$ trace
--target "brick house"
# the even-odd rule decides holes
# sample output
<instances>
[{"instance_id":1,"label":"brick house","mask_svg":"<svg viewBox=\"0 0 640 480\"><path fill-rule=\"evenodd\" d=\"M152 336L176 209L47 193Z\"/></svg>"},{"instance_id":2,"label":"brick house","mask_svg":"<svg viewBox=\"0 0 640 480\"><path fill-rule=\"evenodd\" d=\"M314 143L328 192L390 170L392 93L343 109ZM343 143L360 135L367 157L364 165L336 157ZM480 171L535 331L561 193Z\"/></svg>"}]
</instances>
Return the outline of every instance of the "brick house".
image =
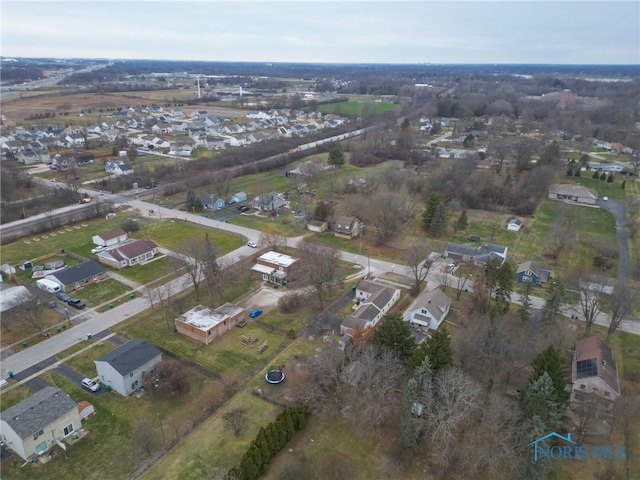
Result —
<instances>
[{"instance_id":1,"label":"brick house","mask_svg":"<svg viewBox=\"0 0 640 480\"><path fill-rule=\"evenodd\" d=\"M190 338L207 345L215 339L234 327L239 321L244 319L246 313L244 309L236 305L230 303L227 303L214 309L201 305L199 305L184 313L175 319L176 328L178 332Z\"/></svg>"}]
</instances>

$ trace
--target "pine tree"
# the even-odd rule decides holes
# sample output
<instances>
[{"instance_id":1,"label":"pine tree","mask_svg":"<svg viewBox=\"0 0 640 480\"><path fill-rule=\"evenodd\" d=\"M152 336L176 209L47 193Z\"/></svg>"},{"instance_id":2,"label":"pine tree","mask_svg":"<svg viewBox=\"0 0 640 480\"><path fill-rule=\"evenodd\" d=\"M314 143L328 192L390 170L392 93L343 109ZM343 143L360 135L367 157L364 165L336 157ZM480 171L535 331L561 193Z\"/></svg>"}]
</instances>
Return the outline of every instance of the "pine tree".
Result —
<instances>
[{"instance_id":1,"label":"pine tree","mask_svg":"<svg viewBox=\"0 0 640 480\"><path fill-rule=\"evenodd\" d=\"M343 151L341 147L337 145L330 150L328 157L328 163L335 167L341 167L345 162L345 156Z\"/></svg>"},{"instance_id":2,"label":"pine tree","mask_svg":"<svg viewBox=\"0 0 640 480\"><path fill-rule=\"evenodd\" d=\"M513 289L513 283L514 273L510 262L504 261L501 266L497 269L496 286L494 296L496 303L497 313L502 314L507 312L510 306L510 300Z\"/></svg>"},{"instance_id":3,"label":"pine tree","mask_svg":"<svg viewBox=\"0 0 640 480\"><path fill-rule=\"evenodd\" d=\"M409 367L420 367L426 358L428 358L431 372L436 372L445 367L453 364L453 350L451 346L451 337L446 327L442 327L435 331L423 342L416 348L409 363Z\"/></svg>"},{"instance_id":4,"label":"pine tree","mask_svg":"<svg viewBox=\"0 0 640 480\"><path fill-rule=\"evenodd\" d=\"M568 372L568 365L567 361L563 356L561 351L553 346L550 346L535 357L531 364L534 370L532 378L536 379L546 373L550 378L555 390L557 403L562 407L569 398L569 394L566 390L566 379Z\"/></svg>"},{"instance_id":5,"label":"pine tree","mask_svg":"<svg viewBox=\"0 0 640 480\"><path fill-rule=\"evenodd\" d=\"M289 441L292 437L295 431L295 429L293 421L289 412L287 412L285 419L286 433L287 441Z\"/></svg>"},{"instance_id":6,"label":"pine tree","mask_svg":"<svg viewBox=\"0 0 640 480\"><path fill-rule=\"evenodd\" d=\"M542 422L546 427L547 431L552 430L556 430L562 423L562 408L557 399L557 394L550 376L545 371L541 376L530 381L524 393L523 400L523 413L529 418L539 417Z\"/></svg>"},{"instance_id":7,"label":"pine tree","mask_svg":"<svg viewBox=\"0 0 640 480\"><path fill-rule=\"evenodd\" d=\"M429 229L429 233L433 236L438 237L442 235L446 232L447 226L447 219L446 208L443 202L440 202L437 207L434 213Z\"/></svg>"},{"instance_id":8,"label":"pine tree","mask_svg":"<svg viewBox=\"0 0 640 480\"><path fill-rule=\"evenodd\" d=\"M530 296L531 288L531 282L525 281L522 285L520 289L520 294L519 298L520 304L517 312L519 317L525 322L530 320L531 316L531 310L530 312L531 302Z\"/></svg>"},{"instance_id":9,"label":"pine tree","mask_svg":"<svg viewBox=\"0 0 640 480\"><path fill-rule=\"evenodd\" d=\"M606 180L607 177L605 172L602 172L599 177L601 181L602 180Z\"/></svg>"},{"instance_id":10,"label":"pine tree","mask_svg":"<svg viewBox=\"0 0 640 480\"><path fill-rule=\"evenodd\" d=\"M468 226L468 221L467 214L466 210L463 210L458 219L455 225L455 230L458 231L465 231Z\"/></svg>"},{"instance_id":11,"label":"pine tree","mask_svg":"<svg viewBox=\"0 0 640 480\"><path fill-rule=\"evenodd\" d=\"M612 175L611 172L607 178L607 183L613 183L614 179L613 174Z\"/></svg>"},{"instance_id":12,"label":"pine tree","mask_svg":"<svg viewBox=\"0 0 640 480\"><path fill-rule=\"evenodd\" d=\"M439 204L444 202L446 200L443 193L435 191L430 193L427 201L425 210L422 215L423 221L423 225L426 231L429 231L432 221L434 215L437 208Z\"/></svg>"},{"instance_id":13,"label":"pine tree","mask_svg":"<svg viewBox=\"0 0 640 480\"><path fill-rule=\"evenodd\" d=\"M386 314L374 330L372 341L375 344L385 346L394 351L401 359L406 361L412 355L415 345L411 333L411 328L408 322L404 321L401 314Z\"/></svg>"},{"instance_id":14,"label":"pine tree","mask_svg":"<svg viewBox=\"0 0 640 480\"><path fill-rule=\"evenodd\" d=\"M594 179L598 179L599 177L599 175L597 171L594 171L593 175L592 173L592 178Z\"/></svg>"},{"instance_id":15,"label":"pine tree","mask_svg":"<svg viewBox=\"0 0 640 480\"><path fill-rule=\"evenodd\" d=\"M549 324L554 322L556 317L565 298L565 292L564 285L558 280L552 282L543 307L542 316L543 322Z\"/></svg>"}]
</instances>

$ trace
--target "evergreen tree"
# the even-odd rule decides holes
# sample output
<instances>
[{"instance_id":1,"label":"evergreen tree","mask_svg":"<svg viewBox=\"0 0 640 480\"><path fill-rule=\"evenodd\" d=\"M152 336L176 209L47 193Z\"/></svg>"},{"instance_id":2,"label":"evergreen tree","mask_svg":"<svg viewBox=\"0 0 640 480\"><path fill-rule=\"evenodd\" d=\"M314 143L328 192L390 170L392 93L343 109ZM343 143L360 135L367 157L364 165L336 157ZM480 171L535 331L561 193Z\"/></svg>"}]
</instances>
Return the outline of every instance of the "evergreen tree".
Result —
<instances>
[{"instance_id":1,"label":"evergreen tree","mask_svg":"<svg viewBox=\"0 0 640 480\"><path fill-rule=\"evenodd\" d=\"M497 313L502 314L507 312L509 308L511 295L513 291L513 281L514 273L510 262L504 261L497 271L496 282L494 297L496 304Z\"/></svg>"},{"instance_id":2,"label":"evergreen tree","mask_svg":"<svg viewBox=\"0 0 640 480\"><path fill-rule=\"evenodd\" d=\"M580 168L577 168L574 174L574 177L579 177L581 176L581 172Z\"/></svg>"},{"instance_id":3,"label":"evergreen tree","mask_svg":"<svg viewBox=\"0 0 640 480\"><path fill-rule=\"evenodd\" d=\"M455 230L458 231L465 231L468 226L468 221L467 214L466 210L463 210L460 215L455 225Z\"/></svg>"},{"instance_id":4,"label":"evergreen tree","mask_svg":"<svg viewBox=\"0 0 640 480\"><path fill-rule=\"evenodd\" d=\"M613 183L614 179L613 174L610 173L607 178L607 183Z\"/></svg>"},{"instance_id":5,"label":"evergreen tree","mask_svg":"<svg viewBox=\"0 0 640 480\"><path fill-rule=\"evenodd\" d=\"M433 332L426 340L416 347L414 352L408 364L409 368L417 368L423 365L425 358L429 360L430 371L434 373L447 366L453 365L453 349L451 345L451 337L446 327L444 326Z\"/></svg>"},{"instance_id":6,"label":"evergreen tree","mask_svg":"<svg viewBox=\"0 0 640 480\"><path fill-rule=\"evenodd\" d=\"M392 350L404 361L408 360L415 348L415 344L412 337L410 324L404 321L401 314L394 313L385 315L382 320L377 326L374 331L372 341L375 344L388 347Z\"/></svg>"},{"instance_id":7,"label":"evergreen tree","mask_svg":"<svg viewBox=\"0 0 640 480\"><path fill-rule=\"evenodd\" d=\"M552 282L548 291L542 313L543 322L548 324L553 323L565 299L565 292L564 285L558 280Z\"/></svg>"},{"instance_id":8,"label":"evergreen tree","mask_svg":"<svg viewBox=\"0 0 640 480\"><path fill-rule=\"evenodd\" d=\"M321 200L316 204L314 212L314 219L321 221L326 221L331 214L332 213L330 205Z\"/></svg>"},{"instance_id":9,"label":"evergreen tree","mask_svg":"<svg viewBox=\"0 0 640 480\"><path fill-rule=\"evenodd\" d=\"M426 231L429 231L432 221L434 215L437 208L439 204L444 202L445 200L444 194L438 191L432 191L427 200L425 211L424 211L422 216L423 220L423 225Z\"/></svg>"},{"instance_id":10,"label":"evergreen tree","mask_svg":"<svg viewBox=\"0 0 640 480\"><path fill-rule=\"evenodd\" d=\"M540 377L536 378L529 382L523 396L523 412L525 416L532 419L538 417L545 426L547 431L556 430L562 423L562 408L557 399L557 394L550 376L545 371Z\"/></svg>"},{"instance_id":11,"label":"evergreen tree","mask_svg":"<svg viewBox=\"0 0 640 480\"><path fill-rule=\"evenodd\" d=\"M602 172L599 177L601 181L602 180L606 180L606 176L607 177L605 172Z\"/></svg>"},{"instance_id":12,"label":"evergreen tree","mask_svg":"<svg viewBox=\"0 0 640 480\"><path fill-rule=\"evenodd\" d=\"M434 213L429 229L429 233L433 236L438 237L442 235L446 232L447 226L447 216L445 204L442 202L440 202L437 207Z\"/></svg>"},{"instance_id":13,"label":"evergreen tree","mask_svg":"<svg viewBox=\"0 0 640 480\"><path fill-rule=\"evenodd\" d=\"M622 184L621 182L621 188L624 189L626 188L626 180L623 180Z\"/></svg>"},{"instance_id":14,"label":"evergreen tree","mask_svg":"<svg viewBox=\"0 0 640 480\"><path fill-rule=\"evenodd\" d=\"M592 178L594 179L598 179L599 177L599 175L597 171L594 171L593 175L592 173Z\"/></svg>"},{"instance_id":15,"label":"evergreen tree","mask_svg":"<svg viewBox=\"0 0 640 480\"><path fill-rule=\"evenodd\" d=\"M287 437L287 441L289 441L292 437L295 431L295 429L293 421L289 412L288 411L285 417L285 422Z\"/></svg>"},{"instance_id":16,"label":"evergreen tree","mask_svg":"<svg viewBox=\"0 0 640 480\"><path fill-rule=\"evenodd\" d=\"M273 456L271 451L267 442L266 436L261 439L259 443L259 447L261 452L261 456L263 460L265 463L269 463L271 459Z\"/></svg>"},{"instance_id":17,"label":"evergreen tree","mask_svg":"<svg viewBox=\"0 0 640 480\"><path fill-rule=\"evenodd\" d=\"M341 167L345 162L345 156L343 151L341 147L337 145L330 150L328 157L328 163L335 167Z\"/></svg>"},{"instance_id":18,"label":"evergreen tree","mask_svg":"<svg viewBox=\"0 0 640 480\"><path fill-rule=\"evenodd\" d=\"M569 398L569 394L566 390L566 378L568 374L568 363L561 351L553 346L550 346L535 357L531 364L534 370L531 378L536 379L546 373L550 378L556 393L556 399L559 406L563 407Z\"/></svg>"},{"instance_id":19,"label":"evergreen tree","mask_svg":"<svg viewBox=\"0 0 640 480\"><path fill-rule=\"evenodd\" d=\"M519 293L520 293L519 299L520 303L517 310L518 315L524 322L529 321L531 317L531 310L530 312L531 303L530 294L532 286L530 281L526 281L522 283Z\"/></svg>"}]
</instances>

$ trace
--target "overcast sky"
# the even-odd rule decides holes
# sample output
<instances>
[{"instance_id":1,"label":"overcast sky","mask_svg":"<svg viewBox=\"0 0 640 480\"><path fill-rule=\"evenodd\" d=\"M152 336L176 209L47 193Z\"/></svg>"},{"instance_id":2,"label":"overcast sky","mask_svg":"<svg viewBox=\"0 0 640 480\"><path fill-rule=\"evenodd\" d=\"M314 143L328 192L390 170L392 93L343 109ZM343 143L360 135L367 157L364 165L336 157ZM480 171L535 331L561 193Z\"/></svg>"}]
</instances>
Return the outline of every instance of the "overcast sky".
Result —
<instances>
[{"instance_id":1,"label":"overcast sky","mask_svg":"<svg viewBox=\"0 0 640 480\"><path fill-rule=\"evenodd\" d=\"M435 1L425 0L381 2L358 0L324 1L294 0L231 1L99 0L65 1L1 0L1 55L20 57L56 57L153 59L228 61L379 63L534 63L557 64L640 64L640 1L552 1L544 0L522 1Z\"/></svg>"}]
</instances>

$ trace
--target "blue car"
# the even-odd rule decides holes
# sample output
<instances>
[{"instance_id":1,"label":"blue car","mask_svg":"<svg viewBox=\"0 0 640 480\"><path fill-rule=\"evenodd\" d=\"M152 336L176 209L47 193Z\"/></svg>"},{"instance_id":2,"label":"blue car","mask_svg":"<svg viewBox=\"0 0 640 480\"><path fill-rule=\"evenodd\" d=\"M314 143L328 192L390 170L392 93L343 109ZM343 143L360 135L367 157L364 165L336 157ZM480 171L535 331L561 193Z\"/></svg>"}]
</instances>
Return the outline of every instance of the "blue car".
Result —
<instances>
[{"instance_id":1,"label":"blue car","mask_svg":"<svg viewBox=\"0 0 640 480\"><path fill-rule=\"evenodd\" d=\"M259 316L259 315L263 313L263 310L261 309L254 309L250 312L249 316L252 318L255 318Z\"/></svg>"}]
</instances>

